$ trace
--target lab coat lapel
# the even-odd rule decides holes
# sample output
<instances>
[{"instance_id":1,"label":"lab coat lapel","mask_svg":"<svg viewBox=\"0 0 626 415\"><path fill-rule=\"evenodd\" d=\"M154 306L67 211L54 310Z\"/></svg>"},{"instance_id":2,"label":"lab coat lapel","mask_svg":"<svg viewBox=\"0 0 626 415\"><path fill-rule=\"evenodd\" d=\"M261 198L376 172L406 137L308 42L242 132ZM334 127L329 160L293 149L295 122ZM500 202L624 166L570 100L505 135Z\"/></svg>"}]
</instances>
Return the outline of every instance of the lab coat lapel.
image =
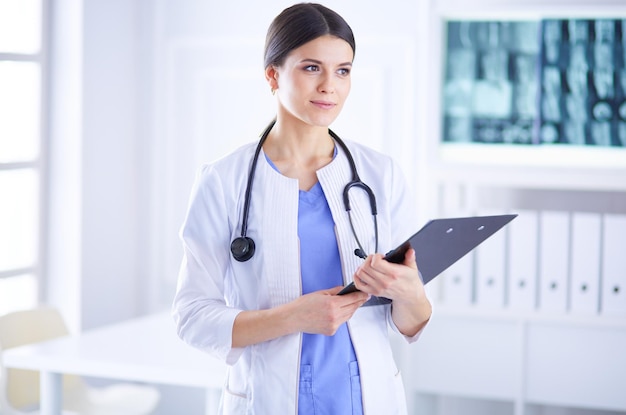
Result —
<instances>
[{"instance_id":1,"label":"lab coat lapel","mask_svg":"<svg viewBox=\"0 0 626 415\"><path fill-rule=\"evenodd\" d=\"M265 154L261 153L259 159L259 171L260 175L256 189L260 194L255 195L256 200L263 200L263 206L259 214L262 223L263 241L263 247L257 247L262 252L264 264L262 277L268 284L268 292L272 293L270 297L271 307L282 305L295 299L301 295L300 267L299 254L299 242L297 234L298 208L299 189L297 180L285 177L273 169L265 159Z\"/></svg>"}]
</instances>

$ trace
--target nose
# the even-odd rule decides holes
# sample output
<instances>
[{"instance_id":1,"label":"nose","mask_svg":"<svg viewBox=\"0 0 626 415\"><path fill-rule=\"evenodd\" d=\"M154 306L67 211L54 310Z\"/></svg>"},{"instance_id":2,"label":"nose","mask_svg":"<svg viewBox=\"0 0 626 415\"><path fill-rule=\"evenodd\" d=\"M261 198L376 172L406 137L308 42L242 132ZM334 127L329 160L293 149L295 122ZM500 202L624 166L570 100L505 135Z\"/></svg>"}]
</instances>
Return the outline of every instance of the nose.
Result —
<instances>
[{"instance_id":1,"label":"nose","mask_svg":"<svg viewBox=\"0 0 626 415\"><path fill-rule=\"evenodd\" d=\"M334 82L332 74L326 74L321 77L319 87L318 85L318 90L319 92L332 94L335 90Z\"/></svg>"}]
</instances>

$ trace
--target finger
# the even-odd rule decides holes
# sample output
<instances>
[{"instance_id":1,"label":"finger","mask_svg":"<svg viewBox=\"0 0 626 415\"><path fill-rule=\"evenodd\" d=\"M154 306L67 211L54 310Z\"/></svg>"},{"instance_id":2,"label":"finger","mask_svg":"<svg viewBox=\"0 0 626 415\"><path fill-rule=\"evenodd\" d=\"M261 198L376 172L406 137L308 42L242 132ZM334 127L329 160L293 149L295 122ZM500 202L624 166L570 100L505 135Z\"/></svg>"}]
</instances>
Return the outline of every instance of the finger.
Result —
<instances>
[{"instance_id":1,"label":"finger","mask_svg":"<svg viewBox=\"0 0 626 415\"><path fill-rule=\"evenodd\" d=\"M406 252L403 264L404 265L408 266L414 269L417 269L416 258L415 251L412 247Z\"/></svg>"},{"instance_id":2,"label":"finger","mask_svg":"<svg viewBox=\"0 0 626 415\"><path fill-rule=\"evenodd\" d=\"M385 260L381 254L372 255L370 265L370 269L368 273L375 279L379 279L390 272L396 264L391 263Z\"/></svg>"},{"instance_id":3,"label":"finger","mask_svg":"<svg viewBox=\"0 0 626 415\"><path fill-rule=\"evenodd\" d=\"M363 272L363 276L368 284L373 285L385 278L385 277L391 270L390 266L396 265L388 262L384 260L382 254L377 254L375 255L371 255L370 260L365 264L361 268Z\"/></svg>"},{"instance_id":4,"label":"finger","mask_svg":"<svg viewBox=\"0 0 626 415\"><path fill-rule=\"evenodd\" d=\"M349 297L351 301L350 301L341 307L348 310L352 310L349 312L352 313L356 309L366 302L369 297L369 295L363 292L356 292L348 295L345 297Z\"/></svg>"},{"instance_id":5,"label":"finger","mask_svg":"<svg viewBox=\"0 0 626 415\"><path fill-rule=\"evenodd\" d=\"M338 294L344 287L345 286L338 286L334 287L323 291L329 294L334 295Z\"/></svg>"},{"instance_id":6,"label":"finger","mask_svg":"<svg viewBox=\"0 0 626 415\"><path fill-rule=\"evenodd\" d=\"M363 292L368 293L369 290L368 285L361 277L361 275L363 271L360 269L356 271L353 277L353 281L355 286L359 291Z\"/></svg>"},{"instance_id":7,"label":"finger","mask_svg":"<svg viewBox=\"0 0 626 415\"><path fill-rule=\"evenodd\" d=\"M367 297L367 293L362 292L358 287L356 283L354 285L356 289L356 290L346 294L339 296L343 301L342 303L344 304L348 304L352 302L356 302L362 299Z\"/></svg>"},{"instance_id":8,"label":"finger","mask_svg":"<svg viewBox=\"0 0 626 415\"><path fill-rule=\"evenodd\" d=\"M355 284L358 289L369 294L375 294L380 287L380 281L383 277L382 273L376 276L377 272L375 270L371 270L371 268L363 267L355 274Z\"/></svg>"}]
</instances>

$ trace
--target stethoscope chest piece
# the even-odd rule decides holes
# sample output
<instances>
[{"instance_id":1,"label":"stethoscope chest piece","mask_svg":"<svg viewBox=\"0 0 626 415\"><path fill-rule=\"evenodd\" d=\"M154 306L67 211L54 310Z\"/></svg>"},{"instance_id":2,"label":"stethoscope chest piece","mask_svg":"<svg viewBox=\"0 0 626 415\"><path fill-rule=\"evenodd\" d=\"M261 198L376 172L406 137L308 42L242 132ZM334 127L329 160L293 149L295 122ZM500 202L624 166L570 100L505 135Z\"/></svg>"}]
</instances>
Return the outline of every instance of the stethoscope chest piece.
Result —
<instances>
[{"instance_id":1,"label":"stethoscope chest piece","mask_svg":"<svg viewBox=\"0 0 626 415\"><path fill-rule=\"evenodd\" d=\"M234 239L231 244L231 252L233 256L237 261L242 262L248 261L254 254L255 250L255 245L254 241L250 238L245 236L241 236Z\"/></svg>"}]
</instances>

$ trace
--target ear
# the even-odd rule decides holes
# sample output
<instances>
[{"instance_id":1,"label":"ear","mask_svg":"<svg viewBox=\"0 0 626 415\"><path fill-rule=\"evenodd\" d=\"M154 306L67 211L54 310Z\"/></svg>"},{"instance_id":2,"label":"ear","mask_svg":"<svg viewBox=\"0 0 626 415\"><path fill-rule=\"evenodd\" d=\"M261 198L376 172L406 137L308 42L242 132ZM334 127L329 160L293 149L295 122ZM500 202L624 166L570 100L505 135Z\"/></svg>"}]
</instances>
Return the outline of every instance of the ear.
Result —
<instances>
[{"instance_id":1,"label":"ear","mask_svg":"<svg viewBox=\"0 0 626 415\"><path fill-rule=\"evenodd\" d=\"M278 75L278 71L272 64L265 69L265 76L271 90L275 90L278 89L278 81L277 83Z\"/></svg>"}]
</instances>

